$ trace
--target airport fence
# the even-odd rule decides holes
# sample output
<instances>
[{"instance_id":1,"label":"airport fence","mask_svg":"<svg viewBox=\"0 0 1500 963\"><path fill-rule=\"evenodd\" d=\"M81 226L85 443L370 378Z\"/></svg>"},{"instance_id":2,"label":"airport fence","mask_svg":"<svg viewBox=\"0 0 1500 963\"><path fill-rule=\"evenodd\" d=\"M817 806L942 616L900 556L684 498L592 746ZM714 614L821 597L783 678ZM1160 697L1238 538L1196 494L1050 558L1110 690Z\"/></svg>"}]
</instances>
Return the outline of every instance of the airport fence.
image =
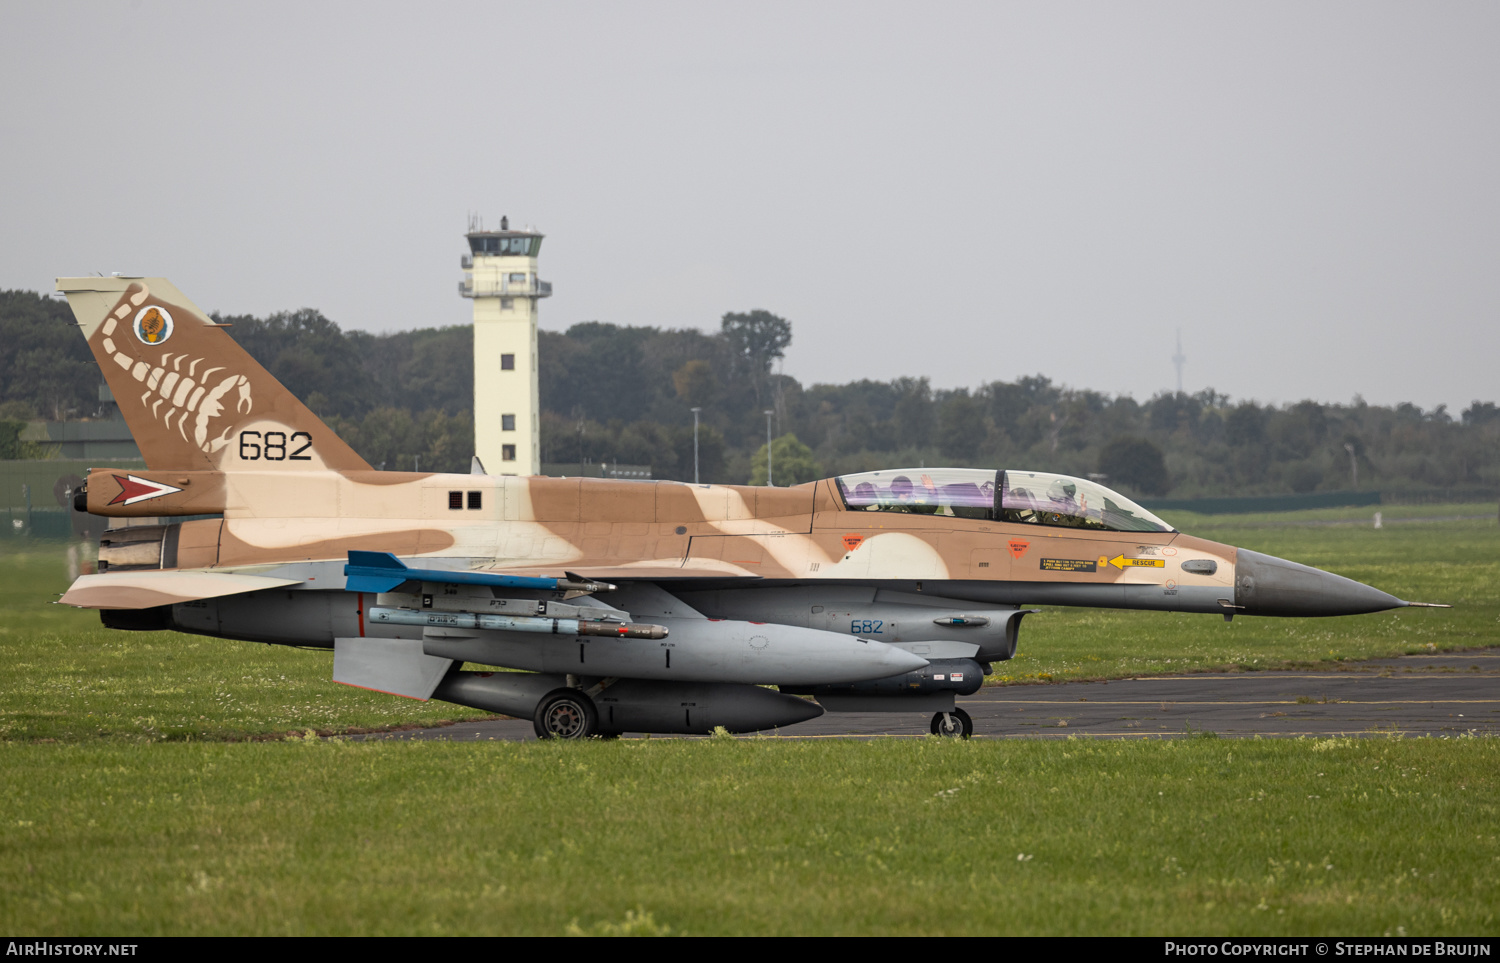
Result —
<instances>
[{"instance_id":1,"label":"airport fence","mask_svg":"<svg viewBox=\"0 0 1500 963\"><path fill-rule=\"evenodd\" d=\"M1489 487L1474 487L1472 488L1444 488L1418 489L1391 491L1385 490L1381 491L1381 504L1390 505L1453 504L1468 504L1500 501L1500 489Z\"/></svg>"},{"instance_id":2,"label":"airport fence","mask_svg":"<svg viewBox=\"0 0 1500 963\"><path fill-rule=\"evenodd\" d=\"M1382 504L1382 494L1376 491L1342 491L1338 492L1319 492L1302 494L1176 499L1141 499L1139 504L1151 511L1182 511L1203 514L1239 514L1281 512Z\"/></svg>"},{"instance_id":3,"label":"airport fence","mask_svg":"<svg viewBox=\"0 0 1500 963\"><path fill-rule=\"evenodd\" d=\"M1204 514L1250 514L1344 507L1410 505L1490 503L1500 501L1500 489L1481 487L1365 491L1320 492L1301 494L1171 499L1140 499L1140 505L1152 511L1183 511Z\"/></svg>"}]
</instances>

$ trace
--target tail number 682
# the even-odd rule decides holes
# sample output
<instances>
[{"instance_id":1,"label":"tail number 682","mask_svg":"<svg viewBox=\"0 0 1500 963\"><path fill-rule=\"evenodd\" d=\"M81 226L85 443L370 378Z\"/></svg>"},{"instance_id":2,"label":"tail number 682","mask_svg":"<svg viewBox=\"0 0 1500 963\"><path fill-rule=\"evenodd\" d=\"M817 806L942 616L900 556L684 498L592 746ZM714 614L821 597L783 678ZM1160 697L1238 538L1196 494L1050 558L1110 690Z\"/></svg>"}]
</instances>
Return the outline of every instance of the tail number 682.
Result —
<instances>
[{"instance_id":1,"label":"tail number 682","mask_svg":"<svg viewBox=\"0 0 1500 963\"><path fill-rule=\"evenodd\" d=\"M242 431L239 435L239 455L242 460L249 461L265 460L274 461L297 460L310 461L312 456L305 454L312 446L312 438L309 432L300 431L289 434L279 431Z\"/></svg>"}]
</instances>

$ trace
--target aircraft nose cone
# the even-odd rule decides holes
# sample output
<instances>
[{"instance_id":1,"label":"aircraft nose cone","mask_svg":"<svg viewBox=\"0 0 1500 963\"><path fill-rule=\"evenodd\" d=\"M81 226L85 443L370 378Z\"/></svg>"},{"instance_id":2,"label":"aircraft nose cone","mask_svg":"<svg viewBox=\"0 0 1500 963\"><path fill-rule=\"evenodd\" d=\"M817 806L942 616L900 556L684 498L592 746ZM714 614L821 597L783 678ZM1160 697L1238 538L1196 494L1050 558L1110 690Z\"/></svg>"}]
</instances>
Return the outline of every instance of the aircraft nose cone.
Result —
<instances>
[{"instance_id":1,"label":"aircraft nose cone","mask_svg":"<svg viewBox=\"0 0 1500 963\"><path fill-rule=\"evenodd\" d=\"M1235 575L1235 604L1242 607L1243 614L1254 615L1308 617L1361 614L1407 606L1406 602L1368 585L1305 565L1238 548Z\"/></svg>"}]
</instances>

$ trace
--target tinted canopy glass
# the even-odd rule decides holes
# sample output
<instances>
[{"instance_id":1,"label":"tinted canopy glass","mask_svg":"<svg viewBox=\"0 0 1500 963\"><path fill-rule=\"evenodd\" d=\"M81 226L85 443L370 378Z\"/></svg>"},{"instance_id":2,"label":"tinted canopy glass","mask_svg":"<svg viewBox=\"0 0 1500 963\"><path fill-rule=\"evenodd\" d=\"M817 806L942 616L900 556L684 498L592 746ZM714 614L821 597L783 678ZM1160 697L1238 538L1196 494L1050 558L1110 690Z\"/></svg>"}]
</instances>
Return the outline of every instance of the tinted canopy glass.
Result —
<instances>
[{"instance_id":1,"label":"tinted canopy glass","mask_svg":"<svg viewBox=\"0 0 1500 963\"><path fill-rule=\"evenodd\" d=\"M875 471L839 476L836 481L847 508L856 511L896 512L1126 532L1171 532L1173 528L1129 499L1092 481L1058 474L1014 471L994 472L981 469L923 468Z\"/></svg>"},{"instance_id":2,"label":"tinted canopy glass","mask_svg":"<svg viewBox=\"0 0 1500 963\"><path fill-rule=\"evenodd\" d=\"M972 469L933 468L878 471L841 476L837 480L846 504L851 510L900 512L992 520L994 514L996 473L988 470Z\"/></svg>"},{"instance_id":3,"label":"tinted canopy glass","mask_svg":"<svg viewBox=\"0 0 1500 963\"><path fill-rule=\"evenodd\" d=\"M1002 475L1000 518L1005 521L1078 528L1087 528L1131 532L1173 532L1169 525L1123 496L1094 482L1069 476L1034 472L1004 471Z\"/></svg>"}]
</instances>

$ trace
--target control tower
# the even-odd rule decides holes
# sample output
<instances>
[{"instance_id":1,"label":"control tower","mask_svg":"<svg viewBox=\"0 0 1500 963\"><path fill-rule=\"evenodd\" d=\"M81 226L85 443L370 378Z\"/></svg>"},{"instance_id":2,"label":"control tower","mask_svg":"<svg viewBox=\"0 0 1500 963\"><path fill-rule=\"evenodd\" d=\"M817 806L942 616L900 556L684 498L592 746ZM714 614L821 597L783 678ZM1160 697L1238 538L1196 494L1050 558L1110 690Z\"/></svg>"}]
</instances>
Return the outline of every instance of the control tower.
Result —
<instances>
[{"instance_id":1,"label":"control tower","mask_svg":"<svg viewBox=\"0 0 1500 963\"><path fill-rule=\"evenodd\" d=\"M475 452L489 474L531 475L540 473L538 364L537 359L537 311L539 299L550 296L552 285L537 278L537 258L544 235L531 230L510 231L507 218L502 217L498 231L485 231L472 219L467 237L470 251L460 262L466 273L458 288L462 296L473 300L474 340L474 410Z\"/></svg>"}]
</instances>

